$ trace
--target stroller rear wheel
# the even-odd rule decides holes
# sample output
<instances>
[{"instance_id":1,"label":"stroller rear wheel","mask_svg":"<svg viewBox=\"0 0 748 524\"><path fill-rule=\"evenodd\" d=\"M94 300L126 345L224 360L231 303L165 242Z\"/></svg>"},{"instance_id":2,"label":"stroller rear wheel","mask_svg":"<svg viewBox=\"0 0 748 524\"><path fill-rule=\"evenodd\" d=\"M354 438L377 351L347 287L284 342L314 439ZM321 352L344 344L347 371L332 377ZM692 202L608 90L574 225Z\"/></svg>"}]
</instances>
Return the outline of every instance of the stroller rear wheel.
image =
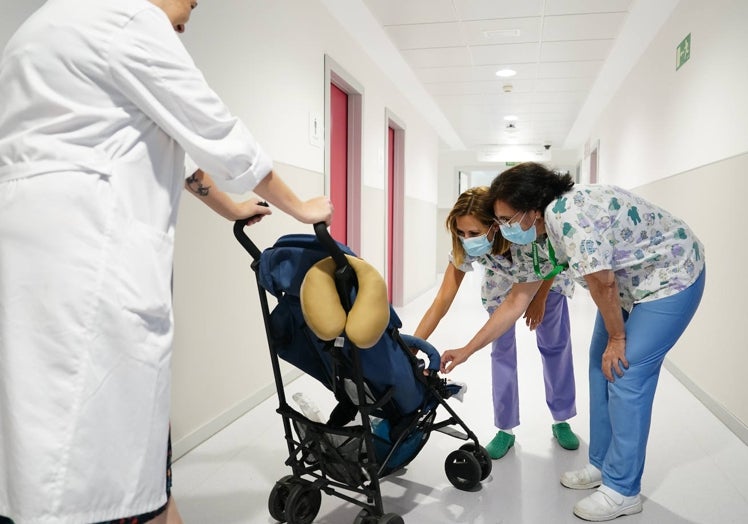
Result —
<instances>
[{"instance_id":1,"label":"stroller rear wheel","mask_svg":"<svg viewBox=\"0 0 748 524\"><path fill-rule=\"evenodd\" d=\"M490 474L492 470L492 460L488 452L484 447L479 445L476 447L475 443L470 442L460 446L460 450L465 450L473 454L478 461L481 467L481 472L480 481L485 480Z\"/></svg>"},{"instance_id":2,"label":"stroller rear wheel","mask_svg":"<svg viewBox=\"0 0 748 524\"><path fill-rule=\"evenodd\" d=\"M482 468L477 458L469 451L462 449L458 449L449 454L445 461L445 471L448 478L452 485L458 489L466 491L471 490L480 483L482 472Z\"/></svg>"}]
</instances>

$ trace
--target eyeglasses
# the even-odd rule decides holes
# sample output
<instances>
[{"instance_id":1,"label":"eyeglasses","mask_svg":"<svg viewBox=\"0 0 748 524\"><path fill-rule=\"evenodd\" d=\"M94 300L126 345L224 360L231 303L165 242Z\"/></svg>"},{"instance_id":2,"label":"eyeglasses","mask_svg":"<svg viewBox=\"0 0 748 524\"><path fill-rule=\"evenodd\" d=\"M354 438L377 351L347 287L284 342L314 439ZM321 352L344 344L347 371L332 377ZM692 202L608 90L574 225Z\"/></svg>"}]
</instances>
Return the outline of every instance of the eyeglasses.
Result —
<instances>
[{"instance_id":1,"label":"eyeglasses","mask_svg":"<svg viewBox=\"0 0 748 524\"><path fill-rule=\"evenodd\" d=\"M517 213L508 219L504 217L495 218L495 222L500 226L504 226L510 224L512 221L521 211L517 211ZM524 217L526 213L525 211L522 217L521 217L519 221L521 222L521 221Z\"/></svg>"}]
</instances>

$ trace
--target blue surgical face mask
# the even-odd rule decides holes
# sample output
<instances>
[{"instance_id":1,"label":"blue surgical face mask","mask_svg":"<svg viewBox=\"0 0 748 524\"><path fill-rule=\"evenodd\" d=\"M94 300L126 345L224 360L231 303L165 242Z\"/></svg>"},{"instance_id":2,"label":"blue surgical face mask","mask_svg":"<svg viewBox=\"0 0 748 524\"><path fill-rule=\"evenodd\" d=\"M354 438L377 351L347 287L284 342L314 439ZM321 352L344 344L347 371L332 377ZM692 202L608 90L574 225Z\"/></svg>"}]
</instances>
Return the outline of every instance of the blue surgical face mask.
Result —
<instances>
[{"instance_id":1,"label":"blue surgical face mask","mask_svg":"<svg viewBox=\"0 0 748 524\"><path fill-rule=\"evenodd\" d=\"M459 237L466 254L472 257L477 257L485 255L491 251L493 243L487 239L490 232L490 228L485 234L476 237L466 238Z\"/></svg>"},{"instance_id":2,"label":"blue surgical face mask","mask_svg":"<svg viewBox=\"0 0 748 524\"><path fill-rule=\"evenodd\" d=\"M521 245L528 244L536 240L537 233L534 221L531 227L527 230L522 229L520 224L526 213L516 223L500 225L500 230L503 237L510 242Z\"/></svg>"}]
</instances>

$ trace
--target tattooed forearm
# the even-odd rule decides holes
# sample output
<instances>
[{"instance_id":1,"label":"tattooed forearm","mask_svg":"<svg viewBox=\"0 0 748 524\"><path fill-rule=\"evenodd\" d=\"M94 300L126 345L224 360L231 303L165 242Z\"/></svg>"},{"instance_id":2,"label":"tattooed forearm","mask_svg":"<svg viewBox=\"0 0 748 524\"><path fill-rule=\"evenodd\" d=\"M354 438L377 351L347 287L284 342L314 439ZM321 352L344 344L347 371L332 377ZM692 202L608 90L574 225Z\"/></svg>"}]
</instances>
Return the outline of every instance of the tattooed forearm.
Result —
<instances>
[{"instance_id":1,"label":"tattooed forearm","mask_svg":"<svg viewBox=\"0 0 748 524\"><path fill-rule=\"evenodd\" d=\"M197 178L197 172L186 179L187 185L192 192L200 196L204 197L208 195L210 190L211 186L204 186L201 180Z\"/></svg>"}]
</instances>

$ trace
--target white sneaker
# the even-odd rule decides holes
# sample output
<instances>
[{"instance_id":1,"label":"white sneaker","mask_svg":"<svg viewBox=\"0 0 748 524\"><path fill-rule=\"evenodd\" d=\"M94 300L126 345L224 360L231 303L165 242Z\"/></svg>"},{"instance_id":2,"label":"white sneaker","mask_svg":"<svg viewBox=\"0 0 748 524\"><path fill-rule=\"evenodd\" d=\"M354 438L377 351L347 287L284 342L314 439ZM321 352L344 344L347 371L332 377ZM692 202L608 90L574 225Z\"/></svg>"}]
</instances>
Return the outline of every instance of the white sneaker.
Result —
<instances>
[{"instance_id":1,"label":"white sneaker","mask_svg":"<svg viewBox=\"0 0 748 524\"><path fill-rule=\"evenodd\" d=\"M579 501L574 507L573 511L576 516L582 519L595 522L612 520L620 516L631 515L642 511L642 503L639 495L631 496L625 496L606 486L601 485L596 491L589 496Z\"/></svg>"},{"instance_id":2,"label":"white sneaker","mask_svg":"<svg viewBox=\"0 0 748 524\"><path fill-rule=\"evenodd\" d=\"M595 488L601 485L602 481L601 471L591 464L587 464L585 467L579 470L571 471L563 473L560 479L561 484L566 487L572 489L590 489Z\"/></svg>"}]
</instances>

